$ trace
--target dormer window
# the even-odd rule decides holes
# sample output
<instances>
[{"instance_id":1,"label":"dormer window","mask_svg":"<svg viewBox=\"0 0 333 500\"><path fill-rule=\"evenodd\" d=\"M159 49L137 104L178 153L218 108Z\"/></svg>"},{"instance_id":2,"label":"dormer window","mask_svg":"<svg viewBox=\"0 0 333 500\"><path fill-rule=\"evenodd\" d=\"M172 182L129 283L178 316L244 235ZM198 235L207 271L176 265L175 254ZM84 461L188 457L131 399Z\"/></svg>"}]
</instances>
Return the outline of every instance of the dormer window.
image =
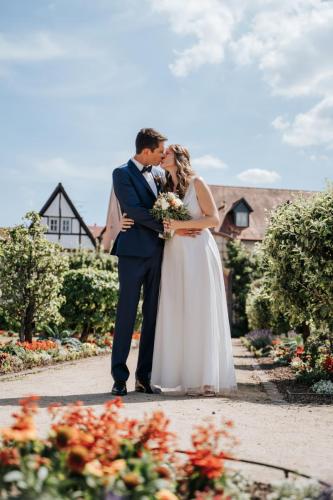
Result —
<instances>
[{"instance_id":1,"label":"dormer window","mask_svg":"<svg viewBox=\"0 0 333 500\"><path fill-rule=\"evenodd\" d=\"M232 210L233 214L233 221L236 227L245 228L249 226L249 218L250 212L252 212L253 211L249 204L247 203L245 199L241 198L243 199L237 201L233 206Z\"/></svg>"}]
</instances>

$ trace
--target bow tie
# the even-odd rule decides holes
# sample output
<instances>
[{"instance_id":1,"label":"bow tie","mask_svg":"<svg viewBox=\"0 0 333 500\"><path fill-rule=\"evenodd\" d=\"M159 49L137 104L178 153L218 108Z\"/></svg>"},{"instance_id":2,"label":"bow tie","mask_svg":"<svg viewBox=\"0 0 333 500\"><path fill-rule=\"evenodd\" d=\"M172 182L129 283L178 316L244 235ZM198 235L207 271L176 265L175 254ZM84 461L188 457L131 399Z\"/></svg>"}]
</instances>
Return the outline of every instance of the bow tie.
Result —
<instances>
[{"instance_id":1,"label":"bow tie","mask_svg":"<svg viewBox=\"0 0 333 500\"><path fill-rule=\"evenodd\" d=\"M148 172L150 173L152 169L152 165L148 165L150 166L144 166L141 171L142 174L146 173L144 172Z\"/></svg>"}]
</instances>

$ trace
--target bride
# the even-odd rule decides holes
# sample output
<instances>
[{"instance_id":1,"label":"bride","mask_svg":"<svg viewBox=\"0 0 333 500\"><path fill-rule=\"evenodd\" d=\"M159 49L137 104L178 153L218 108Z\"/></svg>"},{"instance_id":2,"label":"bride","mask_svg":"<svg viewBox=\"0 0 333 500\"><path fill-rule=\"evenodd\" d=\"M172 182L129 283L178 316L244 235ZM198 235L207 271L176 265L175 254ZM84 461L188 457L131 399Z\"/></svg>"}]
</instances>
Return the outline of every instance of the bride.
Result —
<instances>
[{"instance_id":1,"label":"bride","mask_svg":"<svg viewBox=\"0 0 333 500\"><path fill-rule=\"evenodd\" d=\"M177 389L190 395L203 395L208 396L231 391L236 389L236 383L232 352L231 338L221 260L217 246L209 228L215 227L219 222L218 212L209 188L202 178L195 175L190 163L190 156L187 149L179 145L170 145L161 164L166 174L166 183L164 191L174 191L182 199L192 218L188 221L165 220L164 225L166 231L175 231L173 237L165 242L162 270L159 304L156 327L151 383L160 387ZM183 229L197 229L202 231L194 238L178 235Z\"/></svg>"}]
</instances>

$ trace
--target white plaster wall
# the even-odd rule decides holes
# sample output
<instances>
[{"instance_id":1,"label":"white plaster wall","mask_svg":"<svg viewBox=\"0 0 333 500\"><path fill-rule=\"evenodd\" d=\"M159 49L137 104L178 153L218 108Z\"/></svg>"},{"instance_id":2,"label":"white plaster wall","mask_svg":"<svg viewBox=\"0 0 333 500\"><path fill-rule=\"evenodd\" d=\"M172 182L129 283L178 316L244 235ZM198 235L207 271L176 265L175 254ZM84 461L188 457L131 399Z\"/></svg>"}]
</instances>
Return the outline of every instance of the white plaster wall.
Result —
<instances>
[{"instance_id":1,"label":"white plaster wall","mask_svg":"<svg viewBox=\"0 0 333 500\"><path fill-rule=\"evenodd\" d=\"M64 217L71 217L75 216L75 215L67 202L63 196L61 198L61 216Z\"/></svg>"},{"instance_id":2,"label":"white plaster wall","mask_svg":"<svg viewBox=\"0 0 333 500\"><path fill-rule=\"evenodd\" d=\"M54 216L58 217L59 215L59 196L56 196L56 197L51 204L47 209L44 214L46 216Z\"/></svg>"},{"instance_id":3,"label":"white plaster wall","mask_svg":"<svg viewBox=\"0 0 333 500\"><path fill-rule=\"evenodd\" d=\"M72 222L72 232L75 233L79 233L80 225L78 220L77 219L73 219Z\"/></svg>"}]
</instances>

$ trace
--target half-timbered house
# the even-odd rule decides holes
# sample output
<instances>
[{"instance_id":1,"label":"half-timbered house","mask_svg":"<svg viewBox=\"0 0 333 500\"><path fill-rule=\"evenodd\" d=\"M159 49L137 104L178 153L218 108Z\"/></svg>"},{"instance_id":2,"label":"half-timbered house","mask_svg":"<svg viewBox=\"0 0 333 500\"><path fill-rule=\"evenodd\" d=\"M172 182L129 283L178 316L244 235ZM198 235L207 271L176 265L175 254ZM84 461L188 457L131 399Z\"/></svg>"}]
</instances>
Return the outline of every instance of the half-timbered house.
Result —
<instances>
[{"instance_id":1,"label":"half-timbered house","mask_svg":"<svg viewBox=\"0 0 333 500\"><path fill-rule=\"evenodd\" d=\"M59 183L40 211L42 221L47 227L46 238L51 242L57 243L68 249L87 249L94 250L96 247L96 240L88 226L85 223L61 183Z\"/></svg>"}]
</instances>

